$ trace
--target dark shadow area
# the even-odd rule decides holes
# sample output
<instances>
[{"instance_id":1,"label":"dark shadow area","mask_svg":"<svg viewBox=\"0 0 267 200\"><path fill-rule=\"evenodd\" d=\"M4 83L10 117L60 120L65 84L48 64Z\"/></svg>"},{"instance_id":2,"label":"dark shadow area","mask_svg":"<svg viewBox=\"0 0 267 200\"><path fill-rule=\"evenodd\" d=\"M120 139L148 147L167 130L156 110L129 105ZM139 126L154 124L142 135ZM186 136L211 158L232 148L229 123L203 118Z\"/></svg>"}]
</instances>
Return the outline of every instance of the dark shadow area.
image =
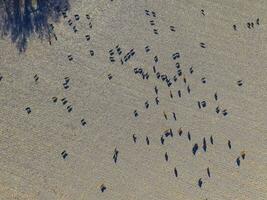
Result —
<instances>
[{"instance_id":1,"label":"dark shadow area","mask_svg":"<svg viewBox=\"0 0 267 200\"><path fill-rule=\"evenodd\" d=\"M16 44L16 45L20 53L26 51L28 39L31 35L36 34L37 37L41 39L48 39L50 36L51 27L49 23L58 22L60 17L65 12L70 9L69 0L0 0L0 29L1 37L10 37L11 41Z\"/></svg>"}]
</instances>

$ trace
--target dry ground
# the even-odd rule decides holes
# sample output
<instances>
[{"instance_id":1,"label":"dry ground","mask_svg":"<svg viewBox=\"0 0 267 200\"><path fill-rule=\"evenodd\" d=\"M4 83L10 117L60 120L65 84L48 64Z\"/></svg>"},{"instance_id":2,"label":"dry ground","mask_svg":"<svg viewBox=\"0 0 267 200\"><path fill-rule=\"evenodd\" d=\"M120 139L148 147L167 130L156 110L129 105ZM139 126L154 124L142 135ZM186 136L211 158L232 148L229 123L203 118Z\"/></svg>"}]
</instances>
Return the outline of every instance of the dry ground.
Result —
<instances>
[{"instance_id":1,"label":"dry ground","mask_svg":"<svg viewBox=\"0 0 267 200\"><path fill-rule=\"evenodd\" d=\"M76 200L80 199L115 200L167 200L180 199L197 200L201 199L218 200L264 200L267 196L267 71L266 61L267 49L267 2L263 0L244 0L240 1L222 0L116 0L112 2L107 0L76 0L68 17L54 27L59 41L53 41L51 46L46 42L32 39L25 54L19 55L14 46L7 40L0 40L0 72L3 77L0 86L0 199L47 199ZM154 56L158 56L157 70L170 75L176 74L175 63L170 56L175 52L181 52L178 61L191 89L190 96L181 77L169 88L153 74ZM122 48L124 56L132 47L137 54L122 66L116 56L116 63L109 62L109 51L118 44ZM155 35L149 23L150 18L145 15L145 9L156 12L155 25L160 35ZM195 157L191 152L194 142L200 145L204 136L207 140L208 148L206 153L200 148ZM144 80L133 72L133 67L141 67L150 73L149 80ZM174 138L166 138L164 146L159 143L163 131L170 128L174 131ZM235 162L241 151L246 151L246 157L239 168ZM230 113L224 117L214 111L218 105ZM75 34L66 21L71 18L79 31ZM115 165L112 158L115 147L120 151L118 161ZM62 85L66 76L70 77L70 88L65 90ZM203 109L198 109L197 104L199 100L206 100L208 106ZM159 105L155 105L155 84L159 89ZM85 14L90 14L93 27L89 28ZM65 160L60 156L64 149L69 154ZM254 28L248 30L246 22L254 22ZM185 133L181 137L176 132L181 126ZM202 189L198 187L197 182L200 177L203 181ZM100 187L103 183L108 189L101 194ZM60 100L64 96L69 102L64 106ZM175 166L178 170L178 179L172 174ZM211 169L211 178L207 178L206 167ZM227 140L232 140L232 150L227 147ZM74 14L80 14L80 21L74 21ZM83 117L88 123L82 127L80 121ZM182 90L182 98L177 98L177 90ZM133 143L132 134L137 135L137 144ZM73 111L67 112L66 105L72 105ZM172 112L176 112L177 122L172 119ZM169 156L169 162L164 161L165 151ZM144 106L145 100L151 104L147 110ZM90 34L92 40L86 41L85 34ZM243 80L243 86L237 86L237 80ZM138 110L139 116L134 118L133 110ZM210 144L209 139L212 134L215 145ZM36 73L40 77L36 83L33 78ZM187 134L190 130L192 140L188 141ZM171 32L169 26L175 26L176 32ZM149 45L151 49L147 54L144 48ZM218 95L218 101L213 100L215 91ZM58 103L51 101L54 96L58 97ZM194 73L189 73L189 67L193 65ZM27 114L25 107L30 107L32 112ZM203 76L207 79L206 85L201 82ZM90 57L89 50L94 50L95 55ZM145 137L150 138L150 145L146 144ZM260 25L255 24L256 18L260 18ZM164 110L168 115L168 121L163 116ZM173 100L169 95L170 89L174 94ZM199 47L201 42L206 44L206 48ZM73 61L67 60L70 53L73 57ZM107 76L111 73L113 77L110 81ZM237 32L233 28L233 24L237 24ZM201 12L201 8L205 13L204 17Z\"/></svg>"}]
</instances>

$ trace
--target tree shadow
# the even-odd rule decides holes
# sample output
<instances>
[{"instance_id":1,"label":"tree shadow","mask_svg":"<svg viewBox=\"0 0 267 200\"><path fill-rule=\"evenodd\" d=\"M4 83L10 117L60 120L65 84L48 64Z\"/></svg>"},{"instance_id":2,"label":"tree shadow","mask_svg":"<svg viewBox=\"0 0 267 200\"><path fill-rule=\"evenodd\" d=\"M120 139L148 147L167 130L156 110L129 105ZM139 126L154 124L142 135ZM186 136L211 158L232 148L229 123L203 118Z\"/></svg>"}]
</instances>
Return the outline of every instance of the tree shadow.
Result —
<instances>
[{"instance_id":1,"label":"tree shadow","mask_svg":"<svg viewBox=\"0 0 267 200\"><path fill-rule=\"evenodd\" d=\"M21 52L25 51L27 47L28 39L31 35L35 34L40 40L48 39L51 29L49 22L58 22L60 18L63 13L70 9L69 0L0 0L0 32L2 37L10 37L11 41L16 44L17 49Z\"/></svg>"}]
</instances>

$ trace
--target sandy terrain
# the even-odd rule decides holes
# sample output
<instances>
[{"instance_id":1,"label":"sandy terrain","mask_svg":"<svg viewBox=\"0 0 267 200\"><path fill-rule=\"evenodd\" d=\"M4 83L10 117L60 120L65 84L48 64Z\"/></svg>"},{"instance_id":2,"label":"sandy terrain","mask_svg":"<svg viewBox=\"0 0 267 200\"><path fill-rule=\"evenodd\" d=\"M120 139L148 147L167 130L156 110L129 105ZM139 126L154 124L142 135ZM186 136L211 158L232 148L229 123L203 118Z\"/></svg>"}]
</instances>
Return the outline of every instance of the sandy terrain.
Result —
<instances>
[{"instance_id":1,"label":"sandy terrain","mask_svg":"<svg viewBox=\"0 0 267 200\"><path fill-rule=\"evenodd\" d=\"M0 73L3 77L0 83L0 199L81 200L170 200L177 199L200 200L263 200L267 198L267 70L266 62L267 48L267 2L263 0L244 0L240 1L224 0L113 0L76 0L66 18L54 26L58 41L52 40L52 46L47 42L32 38L25 54L19 55L14 45L8 40L0 40ZM182 74L169 88L161 79L157 79L152 67L171 78L178 73L175 65L179 61ZM149 73L149 80L143 80L142 75L133 73L136 66ZM135 55L122 65L120 60L133 48ZM160 139L165 130L172 128L173 137L164 137L164 145ZM109 49L114 49L115 62L110 62ZM207 107L199 109L197 101L206 101ZM74 33L72 27L67 24L71 18L78 31ZM68 89L63 89L64 77L69 77ZM119 152L117 162L114 163L113 156L115 147ZM204 136L207 143L206 152L201 148ZM171 55L178 51L181 57L173 60ZM193 156L192 149L197 142L199 149ZM122 54L118 55L115 45L121 46ZM65 150L68 154L64 160L61 153ZM106 188L105 192L100 192L102 183ZM74 14L79 14L80 21L74 19ZM200 178L204 182L200 188L198 184ZM159 106L154 102L157 95L159 100ZM180 128L184 131L181 136L177 133ZM66 98L67 103L63 105L61 98ZM225 116L221 113L225 109L229 113ZM245 160L241 156L241 151L245 151ZM68 113L67 106L72 106L72 111ZM247 24L252 22L254 27L248 28ZM72 55L73 61L68 61L68 55ZM158 95L153 91L156 85L158 89ZM27 114L26 107L31 108L31 113ZM81 119L86 120L86 125L82 126ZM145 101L149 102L149 108L145 108ZM174 174L174 167L178 172L178 178ZM153 29L158 29L158 35L153 33ZM150 52L145 51L146 46L150 46ZM166 151L168 155L168 161L164 160ZM91 20L86 19L86 14L90 14ZM90 42L84 37L90 34ZM242 79L242 87L236 83ZM150 20L154 20L155 25L150 25ZM170 31L170 26L174 26L175 31ZM200 43L204 43L206 48L201 48ZM53 102L52 97L57 97L57 102ZM240 167L235 161L240 158ZM90 55L90 50L94 50L94 56ZM139 116L133 116L136 109ZM149 16L145 14L145 10L149 10ZM40 78L35 81L35 73ZM187 90L188 85L191 90L190 95ZM231 140L231 150L227 141ZM218 105L221 112L216 113ZM192 137L189 142L188 131ZM134 144L133 133L137 139ZM213 97L217 92L218 100ZM174 120L173 111L178 119ZM212 145L210 141L211 136L214 140ZM178 89L182 95L178 98ZM210 178L206 173L210 169ZM204 77L207 83L201 82ZM150 140L147 146L146 137ZM255 21L259 17L259 25ZM155 63L155 55L159 61ZM167 121L162 113L166 113ZM153 17L151 11L157 14ZM110 73L113 79L108 79ZM237 30L232 27L235 23Z\"/></svg>"}]
</instances>

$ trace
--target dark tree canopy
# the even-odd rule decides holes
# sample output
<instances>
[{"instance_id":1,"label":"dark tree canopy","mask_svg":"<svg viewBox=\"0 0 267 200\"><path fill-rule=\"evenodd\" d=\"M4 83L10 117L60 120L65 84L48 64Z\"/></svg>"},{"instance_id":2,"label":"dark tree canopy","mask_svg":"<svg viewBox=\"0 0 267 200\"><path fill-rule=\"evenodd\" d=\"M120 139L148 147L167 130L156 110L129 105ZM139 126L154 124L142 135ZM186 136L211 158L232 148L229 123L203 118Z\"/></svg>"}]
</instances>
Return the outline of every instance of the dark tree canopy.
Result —
<instances>
[{"instance_id":1,"label":"dark tree canopy","mask_svg":"<svg viewBox=\"0 0 267 200\"><path fill-rule=\"evenodd\" d=\"M12 42L16 43L16 45L19 51L22 52L26 50L28 38L33 34L36 34L38 38L43 39L48 38L49 36L50 27L49 20L51 20L51 22L55 22L59 21L60 16L69 9L69 0L0 0L0 32L2 37L6 36L10 37Z\"/></svg>"}]
</instances>

